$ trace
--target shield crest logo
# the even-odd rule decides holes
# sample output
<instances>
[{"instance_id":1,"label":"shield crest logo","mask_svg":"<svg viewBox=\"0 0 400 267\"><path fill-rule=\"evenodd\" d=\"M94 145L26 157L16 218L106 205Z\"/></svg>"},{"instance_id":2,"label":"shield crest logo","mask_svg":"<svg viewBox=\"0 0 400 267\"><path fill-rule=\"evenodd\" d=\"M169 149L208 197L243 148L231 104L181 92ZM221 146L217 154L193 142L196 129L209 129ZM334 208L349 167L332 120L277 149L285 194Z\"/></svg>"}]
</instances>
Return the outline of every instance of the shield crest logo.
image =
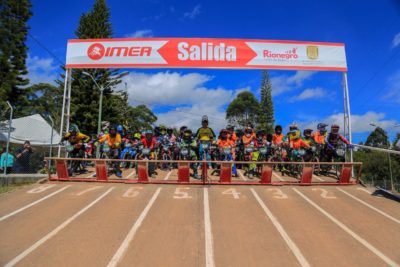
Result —
<instances>
[{"instance_id":1,"label":"shield crest logo","mask_svg":"<svg viewBox=\"0 0 400 267\"><path fill-rule=\"evenodd\" d=\"M318 58L318 47L316 46L307 46L307 54L308 58L314 60Z\"/></svg>"}]
</instances>

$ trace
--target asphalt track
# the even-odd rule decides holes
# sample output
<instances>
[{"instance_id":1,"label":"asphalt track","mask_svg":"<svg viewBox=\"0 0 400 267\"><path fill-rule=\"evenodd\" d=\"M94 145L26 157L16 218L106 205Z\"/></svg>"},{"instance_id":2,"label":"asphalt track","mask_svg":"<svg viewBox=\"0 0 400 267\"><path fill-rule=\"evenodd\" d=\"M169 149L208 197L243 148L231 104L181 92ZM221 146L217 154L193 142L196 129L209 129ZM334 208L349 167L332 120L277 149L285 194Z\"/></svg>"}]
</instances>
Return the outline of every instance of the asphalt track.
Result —
<instances>
[{"instance_id":1,"label":"asphalt track","mask_svg":"<svg viewBox=\"0 0 400 267\"><path fill-rule=\"evenodd\" d=\"M382 197L370 195L374 189L357 186L231 186L225 185L211 186L58 182L54 182L23 187L13 192L0 195L0 265L5 266L336 266L400 266L400 204ZM176 179L176 171L159 171L159 179ZM274 179L291 179L275 174ZM123 176L134 175L128 169ZM238 179L249 179L241 174Z\"/></svg>"}]
</instances>

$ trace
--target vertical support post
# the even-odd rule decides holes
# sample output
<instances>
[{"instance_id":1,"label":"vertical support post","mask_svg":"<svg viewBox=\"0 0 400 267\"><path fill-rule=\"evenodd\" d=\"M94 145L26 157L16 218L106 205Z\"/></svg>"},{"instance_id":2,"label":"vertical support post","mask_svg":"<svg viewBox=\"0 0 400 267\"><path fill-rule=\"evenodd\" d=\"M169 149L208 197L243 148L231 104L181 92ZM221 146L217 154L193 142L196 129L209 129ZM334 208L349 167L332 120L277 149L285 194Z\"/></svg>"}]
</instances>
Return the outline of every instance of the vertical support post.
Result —
<instances>
[{"instance_id":1,"label":"vertical support post","mask_svg":"<svg viewBox=\"0 0 400 267\"><path fill-rule=\"evenodd\" d=\"M96 177L98 181L107 181L108 179L107 162L105 161L96 161L95 164L96 173Z\"/></svg>"},{"instance_id":2,"label":"vertical support post","mask_svg":"<svg viewBox=\"0 0 400 267\"><path fill-rule=\"evenodd\" d=\"M6 163L4 167L4 175L8 174L7 173L7 165L8 159L9 149L11 134L12 121L13 113L13 108L9 101L7 101L7 105L8 105L10 109L10 113L8 130L8 134L6 148L6 159L5 157ZM8 185L8 178L6 178L6 185Z\"/></svg>"},{"instance_id":3,"label":"vertical support post","mask_svg":"<svg viewBox=\"0 0 400 267\"><path fill-rule=\"evenodd\" d=\"M229 184L231 183L232 173L232 162L228 162L226 163L221 163L220 168L220 183L225 183Z\"/></svg>"},{"instance_id":4,"label":"vertical support post","mask_svg":"<svg viewBox=\"0 0 400 267\"><path fill-rule=\"evenodd\" d=\"M307 164L303 165L302 173L301 175L301 179L300 183L303 184L311 184L312 180L313 169L313 165L311 164Z\"/></svg>"},{"instance_id":5,"label":"vertical support post","mask_svg":"<svg viewBox=\"0 0 400 267\"><path fill-rule=\"evenodd\" d=\"M69 179L68 169L66 160L58 159L56 161L56 169L57 177L58 179L67 180Z\"/></svg>"},{"instance_id":6,"label":"vertical support post","mask_svg":"<svg viewBox=\"0 0 400 267\"><path fill-rule=\"evenodd\" d=\"M271 184L272 180L272 178L273 164L269 163L266 163L262 164L261 180L260 181L261 184Z\"/></svg>"},{"instance_id":7,"label":"vertical support post","mask_svg":"<svg viewBox=\"0 0 400 267\"><path fill-rule=\"evenodd\" d=\"M66 120L66 128L67 132L69 129L70 121L70 117L71 99L71 69L69 69L69 73L67 81L67 86L68 96L66 105L67 109ZM67 152L66 150L66 155L64 156L67 156Z\"/></svg>"},{"instance_id":8,"label":"vertical support post","mask_svg":"<svg viewBox=\"0 0 400 267\"><path fill-rule=\"evenodd\" d=\"M51 116L50 115L48 116L52 124L51 127L52 127L51 132L50 144L49 153L49 157L52 157L52 152L53 140L54 126L54 122ZM50 173L51 171L51 160L49 160L48 169L49 167Z\"/></svg>"},{"instance_id":9,"label":"vertical support post","mask_svg":"<svg viewBox=\"0 0 400 267\"><path fill-rule=\"evenodd\" d=\"M190 164L187 162L178 162L178 181L181 183L188 183L190 178L190 172L189 168Z\"/></svg>"},{"instance_id":10,"label":"vertical support post","mask_svg":"<svg viewBox=\"0 0 400 267\"><path fill-rule=\"evenodd\" d=\"M348 86L347 73L343 71L343 80L344 100L344 133L349 142L352 143L352 134L351 119L350 102L349 97ZM353 162L353 152L354 151L350 150L350 162Z\"/></svg>"},{"instance_id":11,"label":"vertical support post","mask_svg":"<svg viewBox=\"0 0 400 267\"><path fill-rule=\"evenodd\" d=\"M137 162L138 169L138 182L148 182L148 162L144 161L140 161L142 162Z\"/></svg>"},{"instance_id":12,"label":"vertical support post","mask_svg":"<svg viewBox=\"0 0 400 267\"><path fill-rule=\"evenodd\" d=\"M65 76L64 86L63 101L62 109L61 114L60 132L59 132L61 136L63 136L65 112L65 108L67 95L67 85L68 77L70 74L70 69L66 69ZM58 157L62 156L61 155L61 145L59 145L58 148Z\"/></svg>"}]
</instances>

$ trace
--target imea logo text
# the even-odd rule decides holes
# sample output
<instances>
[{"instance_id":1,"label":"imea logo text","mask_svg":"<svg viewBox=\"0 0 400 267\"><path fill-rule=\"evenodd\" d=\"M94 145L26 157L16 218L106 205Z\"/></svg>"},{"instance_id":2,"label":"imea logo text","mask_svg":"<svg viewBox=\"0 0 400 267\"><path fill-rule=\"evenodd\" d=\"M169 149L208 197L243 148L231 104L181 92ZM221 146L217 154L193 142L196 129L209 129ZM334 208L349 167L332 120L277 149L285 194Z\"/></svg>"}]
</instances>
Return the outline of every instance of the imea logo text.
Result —
<instances>
[{"instance_id":1,"label":"imea logo text","mask_svg":"<svg viewBox=\"0 0 400 267\"><path fill-rule=\"evenodd\" d=\"M180 42L178 45L178 59L182 61L236 61L237 56L236 55L236 47L232 46L225 46L225 43L216 44L209 42L208 43L204 42L199 45L191 45L186 42Z\"/></svg>"},{"instance_id":2,"label":"imea logo text","mask_svg":"<svg viewBox=\"0 0 400 267\"><path fill-rule=\"evenodd\" d=\"M127 47L129 46L109 47L105 48L103 44L98 43L94 43L96 44L93 44L88 48L87 53L88 57L92 59L93 60L98 60L104 57L138 57L149 56L151 55L152 47L139 46L135 46Z\"/></svg>"}]
</instances>

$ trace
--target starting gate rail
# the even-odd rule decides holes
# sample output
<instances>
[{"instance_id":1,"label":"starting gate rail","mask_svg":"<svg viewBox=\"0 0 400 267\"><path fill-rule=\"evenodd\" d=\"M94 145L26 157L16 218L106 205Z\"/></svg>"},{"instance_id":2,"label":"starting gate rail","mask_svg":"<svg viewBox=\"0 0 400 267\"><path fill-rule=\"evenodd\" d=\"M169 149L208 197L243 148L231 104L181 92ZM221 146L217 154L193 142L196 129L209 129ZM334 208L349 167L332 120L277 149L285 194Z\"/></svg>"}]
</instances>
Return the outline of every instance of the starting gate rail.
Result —
<instances>
[{"instance_id":1,"label":"starting gate rail","mask_svg":"<svg viewBox=\"0 0 400 267\"><path fill-rule=\"evenodd\" d=\"M48 179L52 181L70 181L93 182L105 182L135 184L135 183L148 184L182 184L205 185L278 185L351 185L358 184L361 176L362 162L274 162L266 161L262 162L244 161L213 161L197 160L193 161L183 160L133 160L111 159L62 158L60 157L45 157L45 164L48 174ZM177 164L177 170L178 180L160 180L149 178L148 171L149 163L157 163L166 164L170 163ZM137 167L137 178L133 178L110 179L108 172L107 162L128 162L135 163ZM286 166L294 164L302 166L300 177L298 181L272 181L272 177L274 166L281 164ZM253 181L246 180L244 181L232 180L232 164L240 164L245 165L252 164L256 164L260 170L260 179ZM68 161L78 161L95 162L95 178L84 178L70 177L68 170ZM314 173L314 168L323 165L341 166L338 181L316 182L312 180ZM216 164L220 165L219 174L219 180L210 180L207 172L209 164ZM196 180L190 179L190 164L199 164L201 167L201 180ZM53 176L48 166L50 161L55 161L56 176ZM352 178L353 167L358 167L357 174Z\"/></svg>"}]
</instances>

